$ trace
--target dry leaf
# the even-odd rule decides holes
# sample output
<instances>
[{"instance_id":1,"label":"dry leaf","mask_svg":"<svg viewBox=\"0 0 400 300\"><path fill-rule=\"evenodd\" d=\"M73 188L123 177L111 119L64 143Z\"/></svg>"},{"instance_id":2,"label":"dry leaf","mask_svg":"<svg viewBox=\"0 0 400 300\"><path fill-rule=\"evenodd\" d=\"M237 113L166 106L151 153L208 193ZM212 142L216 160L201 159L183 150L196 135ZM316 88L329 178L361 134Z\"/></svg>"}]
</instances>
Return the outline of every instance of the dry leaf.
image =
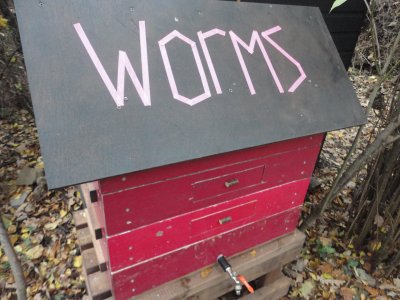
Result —
<instances>
[{"instance_id":1,"label":"dry leaf","mask_svg":"<svg viewBox=\"0 0 400 300\"><path fill-rule=\"evenodd\" d=\"M302 284L300 289L299 290L304 299L309 299L311 293L314 288L314 284L312 280L307 280Z\"/></svg>"},{"instance_id":2,"label":"dry leaf","mask_svg":"<svg viewBox=\"0 0 400 300\"><path fill-rule=\"evenodd\" d=\"M75 256L73 262L73 266L76 268L80 268L82 265L82 256Z\"/></svg>"},{"instance_id":3,"label":"dry leaf","mask_svg":"<svg viewBox=\"0 0 400 300\"><path fill-rule=\"evenodd\" d=\"M340 294L343 298L343 300L353 300L353 296L355 295L354 291L351 288L343 287L341 288L340 289Z\"/></svg>"},{"instance_id":4,"label":"dry leaf","mask_svg":"<svg viewBox=\"0 0 400 300\"><path fill-rule=\"evenodd\" d=\"M323 263L323 264L318 267L318 270L322 273L327 273L331 274L333 269L332 265L326 262Z\"/></svg>"},{"instance_id":5,"label":"dry leaf","mask_svg":"<svg viewBox=\"0 0 400 300\"><path fill-rule=\"evenodd\" d=\"M373 297L375 297L379 295L379 290L371 287L369 286L364 286L364 289L369 292L369 294Z\"/></svg>"},{"instance_id":6,"label":"dry leaf","mask_svg":"<svg viewBox=\"0 0 400 300\"><path fill-rule=\"evenodd\" d=\"M210 273L211 274L213 271L213 269L211 268L205 268L207 269L203 269L200 273L201 278L203 279L208 277Z\"/></svg>"},{"instance_id":7,"label":"dry leaf","mask_svg":"<svg viewBox=\"0 0 400 300\"><path fill-rule=\"evenodd\" d=\"M9 234L13 234L17 231L17 227L16 226L12 224L12 225L9 226L7 230L7 231Z\"/></svg>"},{"instance_id":8,"label":"dry leaf","mask_svg":"<svg viewBox=\"0 0 400 300\"><path fill-rule=\"evenodd\" d=\"M27 251L26 252L25 254L28 258L32 260L40 258L43 254L44 249L42 245L37 245Z\"/></svg>"},{"instance_id":9,"label":"dry leaf","mask_svg":"<svg viewBox=\"0 0 400 300\"><path fill-rule=\"evenodd\" d=\"M53 230L57 228L61 221L62 220L57 220L57 221L50 223L45 224L44 228L47 230Z\"/></svg>"}]
</instances>

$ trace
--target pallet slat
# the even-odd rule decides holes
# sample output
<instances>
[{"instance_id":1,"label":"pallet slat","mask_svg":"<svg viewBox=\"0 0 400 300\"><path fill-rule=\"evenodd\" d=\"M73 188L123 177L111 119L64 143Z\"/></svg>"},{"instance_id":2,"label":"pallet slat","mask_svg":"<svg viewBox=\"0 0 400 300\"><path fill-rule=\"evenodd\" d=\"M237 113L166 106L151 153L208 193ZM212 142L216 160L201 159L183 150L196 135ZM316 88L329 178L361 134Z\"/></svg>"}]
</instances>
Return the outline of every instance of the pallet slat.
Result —
<instances>
[{"instance_id":1,"label":"pallet slat","mask_svg":"<svg viewBox=\"0 0 400 300\"><path fill-rule=\"evenodd\" d=\"M161 299L165 300L186 299L207 300L214 299L234 289L233 281L221 270L219 266L214 265L167 283L135 297L132 299L139 300L157 300ZM237 273L244 274L248 281L253 280L277 269L279 269L285 264L295 259L301 250L305 237L303 233L297 231L293 233L276 239L260 246L255 247L228 259ZM203 274L208 273L206 277Z\"/></svg>"},{"instance_id":2,"label":"pallet slat","mask_svg":"<svg viewBox=\"0 0 400 300\"><path fill-rule=\"evenodd\" d=\"M110 281L108 272L101 272L101 259L99 262L97 251L93 247L95 243L94 236L91 232L93 227L88 220L87 210L82 210L74 213L74 219L76 223L81 224L80 229L77 229L77 236L78 244L81 250L83 265L82 265L84 277L85 277L87 291L88 295L84 297L84 299L101 300L105 300L112 296ZM100 259L104 258L102 255Z\"/></svg>"},{"instance_id":3,"label":"pallet slat","mask_svg":"<svg viewBox=\"0 0 400 300\"><path fill-rule=\"evenodd\" d=\"M283 265L295 259L302 247L305 237L303 233L296 231L296 232L283 236L253 248L228 259L237 272L246 276L247 280L251 281L264 276L264 286L256 290L254 294L241 297L240 299L249 300L257 300L266 299L273 300L278 299L286 294L290 285L290 280L279 271ZM192 300L208 300L215 299L234 289L233 281L222 271L218 265L213 265L172 281L132 298L136 300L179 300L183 299ZM79 219L82 228L77 230L78 236L78 241L82 251L84 272L88 294L87 298L97 300L113 299L109 279L109 273L100 271L97 253L93 247L94 234L90 232L93 227L88 221L86 228L83 221ZM75 213L74 219L84 218L88 219L87 210Z\"/></svg>"},{"instance_id":4,"label":"pallet slat","mask_svg":"<svg viewBox=\"0 0 400 300\"><path fill-rule=\"evenodd\" d=\"M240 299L245 300L275 300L280 298L286 295L291 283L291 280L286 277L283 276L283 277L276 280L270 284L267 285L257 290L254 294L250 294L245 296Z\"/></svg>"}]
</instances>

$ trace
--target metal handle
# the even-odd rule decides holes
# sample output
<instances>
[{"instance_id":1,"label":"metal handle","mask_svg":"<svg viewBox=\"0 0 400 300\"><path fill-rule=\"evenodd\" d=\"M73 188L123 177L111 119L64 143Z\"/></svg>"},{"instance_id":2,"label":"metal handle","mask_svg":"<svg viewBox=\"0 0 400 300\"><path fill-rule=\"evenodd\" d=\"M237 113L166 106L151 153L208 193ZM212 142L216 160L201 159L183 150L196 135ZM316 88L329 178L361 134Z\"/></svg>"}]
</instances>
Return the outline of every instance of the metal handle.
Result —
<instances>
[{"instance_id":1,"label":"metal handle","mask_svg":"<svg viewBox=\"0 0 400 300\"><path fill-rule=\"evenodd\" d=\"M230 216L226 216L228 217L225 217L219 220L219 224L222 225L228 223L232 221L232 217Z\"/></svg>"},{"instance_id":2,"label":"metal handle","mask_svg":"<svg viewBox=\"0 0 400 300\"><path fill-rule=\"evenodd\" d=\"M217 258L217 261L221 267L226 273L228 269L231 269L231 266L226 259L221 253Z\"/></svg>"},{"instance_id":3,"label":"metal handle","mask_svg":"<svg viewBox=\"0 0 400 300\"><path fill-rule=\"evenodd\" d=\"M230 188L230 187L235 185L239 183L239 180L237 178L233 178L235 179L232 179L228 181L225 182L225 184L226 188Z\"/></svg>"}]
</instances>

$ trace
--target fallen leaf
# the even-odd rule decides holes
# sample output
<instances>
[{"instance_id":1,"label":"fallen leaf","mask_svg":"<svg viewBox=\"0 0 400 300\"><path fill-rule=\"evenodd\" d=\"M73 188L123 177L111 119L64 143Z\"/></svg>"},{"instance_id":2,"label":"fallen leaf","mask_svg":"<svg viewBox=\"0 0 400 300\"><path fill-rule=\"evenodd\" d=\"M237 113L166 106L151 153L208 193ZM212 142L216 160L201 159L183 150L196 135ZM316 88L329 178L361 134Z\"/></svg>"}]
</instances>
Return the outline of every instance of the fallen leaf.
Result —
<instances>
[{"instance_id":1,"label":"fallen leaf","mask_svg":"<svg viewBox=\"0 0 400 300\"><path fill-rule=\"evenodd\" d=\"M312 291L314 288L314 284L312 280L307 280L302 284L300 289L299 290L304 299L309 299L310 297L310 295Z\"/></svg>"},{"instance_id":2,"label":"fallen leaf","mask_svg":"<svg viewBox=\"0 0 400 300\"><path fill-rule=\"evenodd\" d=\"M379 290L369 286L364 286L364 289L373 297L375 297L379 295Z\"/></svg>"},{"instance_id":3,"label":"fallen leaf","mask_svg":"<svg viewBox=\"0 0 400 300\"><path fill-rule=\"evenodd\" d=\"M57 221L50 223L45 224L44 228L47 230L51 230L49 231L56 229L60 223L60 220L57 220Z\"/></svg>"},{"instance_id":4,"label":"fallen leaf","mask_svg":"<svg viewBox=\"0 0 400 300\"><path fill-rule=\"evenodd\" d=\"M319 239L322 245L322 246L326 247L324 246L332 246L332 239L324 237L319 237Z\"/></svg>"},{"instance_id":5,"label":"fallen leaf","mask_svg":"<svg viewBox=\"0 0 400 300\"><path fill-rule=\"evenodd\" d=\"M332 275L328 273L323 273L322 276L324 279L333 279Z\"/></svg>"},{"instance_id":6,"label":"fallen leaf","mask_svg":"<svg viewBox=\"0 0 400 300\"><path fill-rule=\"evenodd\" d=\"M398 288L400 288L400 278L394 278L393 281L394 285Z\"/></svg>"},{"instance_id":7,"label":"fallen leaf","mask_svg":"<svg viewBox=\"0 0 400 300\"><path fill-rule=\"evenodd\" d=\"M376 280L370 275L366 273L363 269L359 268L354 268L355 276L359 279L366 285L371 286L375 286L376 284Z\"/></svg>"},{"instance_id":8,"label":"fallen leaf","mask_svg":"<svg viewBox=\"0 0 400 300\"><path fill-rule=\"evenodd\" d=\"M318 270L322 273L331 273L333 269L332 265L326 262L322 263L319 267L318 265Z\"/></svg>"},{"instance_id":9,"label":"fallen leaf","mask_svg":"<svg viewBox=\"0 0 400 300\"><path fill-rule=\"evenodd\" d=\"M73 266L76 268L80 268L82 265L82 257L81 255L79 256L75 256L73 262Z\"/></svg>"},{"instance_id":10,"label":"fallen leaf","mask_svg":"<svg viewBox=\"0 0 400 300\"><path fill-rule=\"evenodd\" d=\"M384 224L384 220L383 217L378 214L377 214L374 219L374 224L378 226L376 227L380 227Z\"/></svg>"},{"instance_id":11,"label":"fallen leaf","mask_svg":"<svg viewBox=\"0 0 400 300\"><path fill-rule=\"evenodd\" d=\"M207 269L203 269L200 273L201 278L203 279L208 277L210 273L211 274L213 270L212 268L205 268Z\"/></svg>"},{"instance_id":12,"label":"fallen leaf","mask_svg":"<svg viewBox=\"0 0 400 300\"><path fill-rule=\"evenodd\" d=\"M0 17L0 28L6 28L8 25L8 20L4 18L1 16Z\"/></svg>"},{"instance_id":13,"label":"fallen leaf","mask_svg":"<svg viewBox=\"0 0 400 300\"><path fill-rule=\"evenodd\" d=\"M353 300L353 296L355 295L354 291L351 288L343 287L341 288L340 289L340 294L343 298L343 300Z\"/></svg>"},{"instance_id":14,"label":"fallen leaf","mask_svg":"<svg viewBox=\"0 0 400 300\"><path fill-rule=\"evenodd\" d=\"M60 217L63 218L67 213L67 211L65 210L61 210L60 213Z\"/></svg>"},{"instance_id":15,"label":"fallen leaf","mask_svg":"<svg viewBox=\"0 0 400 300\"><path fill-rule=\"evenodd\" d=\"M37 245L32 248L26 251L25 255L30 259L32 260L40 258L43 254L44 249L42 245Z\"/></svg>"},{"instance_id":16,"label":"fallen leaf","mask_svg":"<svg viewBox=\"0 0 400 300\"><path fill-rule=\"evenodd\" d=\"M11 245L15 246L14 245L18 240L19 239L18 235L11 235L9 238Z\"/></svg>"},{"instance_id":17,"label":"fallen leaf","mask_svg":"<svg viewBox=\"0 0 400 300\"><path fill-rule=\"evenodd\" d=\"M23 250L21 245L18 245L14 247L14 250L18 253L22 252L22 250Z\"/></svg>"},{"instance_id":18,"label":"fallen leaf","mask_svg":"<svg viewBox=\"0 0 400 300\"><path fill-rule=\"evenodd\" d=\"M16 226L12 224L12 225L9 226L7 230L8 234L13 234L17 231L17 227Z\"/></svg>"}]
</instances>

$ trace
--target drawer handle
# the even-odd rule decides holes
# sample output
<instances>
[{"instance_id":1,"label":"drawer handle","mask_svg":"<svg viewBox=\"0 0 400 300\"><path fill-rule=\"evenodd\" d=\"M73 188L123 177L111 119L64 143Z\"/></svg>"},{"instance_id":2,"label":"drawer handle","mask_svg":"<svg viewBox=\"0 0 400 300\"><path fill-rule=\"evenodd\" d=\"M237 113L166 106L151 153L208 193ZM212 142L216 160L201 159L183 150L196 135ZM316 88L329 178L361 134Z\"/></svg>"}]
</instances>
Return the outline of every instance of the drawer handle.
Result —
<instances>
[{"instance_id":1,"label":"drawer handle","mask_svg":"<svg viewBox=\"0 0 400 300\"><path fill-rule=\"evenodd\" d=\"M225 182L225 184L226 188L230 188L230 187L238 184L239 182L240 181L236 178Z\"/></svg>"},{"instance_id":2,"label":"drawer handle","mask_svg":"<svg viewBox=\"0 0 400 300\"><path fill-rule=\"evenodd\" d=\"M232 221L232 217L230 216L226 217L225 217L219 220L219 224L222 225L228 223Z\"/></svg>"}]
</instances>

